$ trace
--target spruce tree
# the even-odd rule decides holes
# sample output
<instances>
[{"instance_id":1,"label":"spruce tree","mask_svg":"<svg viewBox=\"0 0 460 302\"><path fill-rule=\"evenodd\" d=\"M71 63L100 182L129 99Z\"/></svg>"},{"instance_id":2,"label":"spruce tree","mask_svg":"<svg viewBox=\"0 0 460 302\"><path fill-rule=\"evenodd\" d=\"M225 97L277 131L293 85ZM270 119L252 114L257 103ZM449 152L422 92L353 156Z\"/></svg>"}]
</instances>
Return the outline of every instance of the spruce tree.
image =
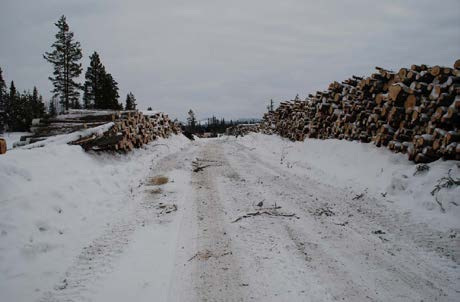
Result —
<instances>
[{"instance_id":1,"label":"spruce tree","mask_svg":"<svg viewBox=\"0 0 460 302\"><path fill-rule=\"evenodd\" d=\"M34 116L33 107L33 95L27 91L23 91L23 93L18 95L17 100L14 107L15 111L14 110L15 120L14 127L15 131L28 131ZM38 99L38 94L37 97Z\"/></svg>"},{"instance_id":2,"label":"spruce tree","mask_svg":"<svg viewBox=\"0 0 460 302\"><path fill-rule=\"evenodd\" d=\"M33 118L40 118L44 116L45 111L45 107L44 105L42 96L38 94L38 89L34 86L30 104L31 106Z\"/></svg>"},{"instance_id":3,"label":"spruce tree","mask_svg":"<svg viewBox=\"0 0 460 302\"><path fill-rule=\"evenodd\" d=\"M190 109L188 113L187 122L188 126L190 130L190 131L194 131L196 126L196 120L195 113Z\"/></svg>"},{"instance_id":4,"label":"spruce tree","mask_svg":"<svg viewBox=\"0 0 460 302\"><path fill-rule=\"evenodd\" d=\"M82 71L82 66L80 62L82 55L81 45L78 41L74 41L74 33L70 31L64 15L54 24L58 28L58 32L55 36L56 40L52 45L52 51L44 53L44 58L53 65L54 71L53 76L48 78L52 81L54 88L52 91L54 95L59 97L61 103L65 110L80 107L79 100L81 85L76 80L80 75Z\"/></svg>"},{"instance_id":5,"label":"spruce tree","mask_svg":"<svg viewBox=\"0 0 460 302\"><path fill-rule=\"evenodd\" d=\"M14 81L11 81L10 87L9 89L9 93L5 103L6 121L6 126L9 131L14 131L15 122L15 114L17 110L18 104L18 94L16 88L14 84Z\"/></svg>"},{"instance_id":6,"label":"spruce tree","mask_svg":"<svg viewBox=\"0 0 460 302\"><path fill-rule=\"evenodd\" d=\"M102 87L102 105L101 109L105 109L122 110L123 108L122 104L118 102L119 97L118 90L118 83L115 81L110 73L106 73L103 80Z\"/></svg>"},{"instance_id":7,"label":"spruce tree","mask_svg":"<svg viewBox=\"0 0 460 302\"><path fill-rule=\"evenodd\" d=\"M84 94L83 98L84 102L84 107L88 109L113 109L118 110L122 109L122 105L118 101L119 96L118 91L118 83L113 79L112 75L106 72L105 67L102 63L97 52L94 52L90 57L90 65L87 69L85 75Z\"/></svg>"},{"instance_id":8,"label":"spruce tree","mask_svg":"<svg viewBox=\"0 0 460 302\"><path fill-rule=\"evenodd\" d=\"M137 105L136 102L136 100L132 92L129 92L127 95L126 99L125 110L135 110Z\"/></svg>"},{"instance_id":9,"label":"spruce tree","mask_svg":"<svg viewBox=\"0 0 460 302\"><path fill-rule=\"evenodd\" d=\"M96 107L96 103L100 103L102 82L105 75L105 69L100 60L100 58L97 52L94 52L90 57L90 65L87 69L85 74L84 93L83 97L84 105L84 109L92 109Z\"/></svg>"},{"instance_id":10,"label":"spruce tree","mask_svg":"<svg viewBox=\"0 0 460 302\"><path fill-rule=\"evenodd\" d=\"M3 78L2 71L1 67L0 70L0 134L1 134L5 131L6 123L6 109L5 107L7 100L8 97L6 84Z\"/></svg>"},{"instance_id":11,"label":"spruce tree","mask_svg":"<svg viewBox=\"0 0 460 302\"><path fill-rule=\"evenodd\" d=\"M55 97L54 97L50 100L49 104L49 108L48 111L49 116L53 117L57 116L57 106Z\"/></svg>"}]
</instances>

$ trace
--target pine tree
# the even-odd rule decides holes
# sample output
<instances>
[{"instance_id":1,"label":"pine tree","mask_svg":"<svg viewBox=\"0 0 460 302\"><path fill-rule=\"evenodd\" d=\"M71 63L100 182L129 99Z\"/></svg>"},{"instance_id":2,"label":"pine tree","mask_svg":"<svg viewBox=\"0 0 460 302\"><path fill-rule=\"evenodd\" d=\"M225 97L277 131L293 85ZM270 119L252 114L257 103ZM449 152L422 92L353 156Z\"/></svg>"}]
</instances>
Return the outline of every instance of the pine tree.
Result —
<instances>
[{"instance_id":1,"label":"pine tree","mask_svg":"<svg viewBox=\"0 0 460 302\"><path fill-rule=\"evenodd\" d=\"M45 110L45 105L44 105L42 96L38 94L38 90L34 85L33 92L31 98L31 106L33 118L40 118L44 116Z\"/></svg>"},{"instance_id":2,"label":"pine tree","mask_svg":"<svg viewBox=\"0 0 460 302\"><path fill-rule=\"evenodd\" d=\"M127 95L126 99L125 110L135 110L137 105L136 102L136 100L132 92L129 92Z\"/></svg>"},{"instance_id":3,"label":"pine tree","mask_svg":"<svg viewBox=\"0 0 460 302\"><path fill-rule=\"evenodd\" d=\"M98 53L94 52L90 57L90 64L85 74L84 93L83 97L84 103L84 108L89 109L113 109L117 110L122 109L122 105L118 101L119 96L118 91L118 84L113 78L111 74L107 73L105 68L101 61Z\"/></svg>"},{"instance_id":4,"label":"pine tree","mask_svg":"<svg viewBox=\"0 0 460 302\"><path fill-rule=\"evenodd\" d=\"M274 110L274 104L273 99L271 99L269 105L267 106L267 110L270 112Z\"/></svg>"},{"instance_id":5,"label":"pine tree","mask_svg":"<svg viewBox=\"0 0 460 302\"><path fill-rule=\"evenodd\" d=\"M5 106L6 120L6 124L7 130L12 131L14 131L15 117L16 110L18 101L18 94L16 88L14 84L14 81L11 81L10 87L9 89L9 93L6 99Z\"/></svg>"},{"instance_id":6,"label":"pine tree","mask_svg":"<svg viewBox=\"0 0 460 302\"><path fill-rule=\"evenodd\" d=\"M48 112L49 116L53 117L57 116L57 105L56 98L54 97L50 100L49 105L49 107Z\"/></svg>"},{"instance_id":7,"label":"pine tree","mask_svg":"<svg viewBox=\"0 0 460 302\"><path fill-rule=\"evenodd\" d=\"M82 67L80 61L82 57L82 52L80 43L78 41L74 41L74 36L73 32L69 31L69 27L66 21L66 18L63 14L55 25L58 29L58 33L55 35L56 40L51 46L53 50L45 53L44 58L53 65L54 70L53 77L49 77L53 84L54 88L52 91L54 95L59 97L61 103L65 109L74 108L79 107L79 98L81 86L75 79L78 78L82 71Z\"/></svg>"},{"instance_id":8,"label":"pine tree","mask_svg":"<svg viewBox=\"0 0 460 302\"><path fill-rule=\"evenodd\" d=\"M99 109L105 109L122 110L123 106L118 101L119 96L118 91L118 83L115 81L110 73L106 73L102 84L102 107Z\"/></svg>"},{"instance_id":9,"label":"pine tree","mask_svg":"<svg viewBox=\"0 0 460 302\"><path fill-rule=\"evenodd\" d=\"M32 118L31 101L32 95L25 91L22 94L18 93L13 81L12 81L10 86L10 90L7 105L7 123L9 131L24 131L28 130Z\"/></svg>"},{"instance_id":10,"label":"pine tree","mask_svg":"<svg viewBox=\"0 0 460 302\"><path fill-rule=\"evenodd\" d=\"M188 113L187 122L188 126L191 132L192 131L195 129L196 125L196 120L195 113L190 109Z\"/></svg>"},{"instance_id":11,"label":"pine tree","mask_svg":"<svg viewBox=\"0 0 460 302\"><path fill-rule=\"evenodd\" d=\"M90 57L90 65L87 70L85 74L84 93L83 98L84 104L84 108L88 109L92 109L96 107L96 102L100 104L102 82L105 75L105 69L100 60L100 58L97 52L94 52Z\"/></svg>"},{"instance_id":12,"label":"pine tree","mask_svg":"<svg viewBox=\"0 0 460 302\"><path fill-rule=\"evenodd\" d=\"M34 117L33 106L33 95L28 91L23 91L23 93L18 95L17 102L15 106L15 122L14 127L15 131L28 131L32 121ZM37 95L37 101L38 99L38 93Z\"/></svg>"},{"instance_id":13,"label":"pine tree","mask_svg":"<svg viewBox=\"0 0 460 302\"><path fill-rule=\"evenodd\" d=\"M1 67L0 70L0 134L1 134L5 131L6 123L6 109L5 107L7 100L8 97L6 84L3 78L2 71Z\"/></svg>"}]
</instances>

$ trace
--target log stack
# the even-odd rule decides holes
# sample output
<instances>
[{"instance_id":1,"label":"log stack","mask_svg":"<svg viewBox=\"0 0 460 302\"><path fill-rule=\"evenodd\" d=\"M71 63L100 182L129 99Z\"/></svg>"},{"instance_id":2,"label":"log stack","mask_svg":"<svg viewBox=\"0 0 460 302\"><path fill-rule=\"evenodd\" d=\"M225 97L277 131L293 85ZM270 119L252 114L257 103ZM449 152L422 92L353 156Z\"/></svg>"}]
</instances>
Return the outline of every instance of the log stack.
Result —
<instances>
[{"instance_id":1,"label":"log stack","mask_svg":"<svg viewBox=\"0 0 460 302\"><path fill-rule=\"evenodd\" d=\"M240 124L230 127L226 129L226 135L243 136L251 132L260 132L260 125L259 123L256 123L252 124Z\"/></svg>"},{"instance_id":2,"label":"log stack","mask_svg":"<svg viewBox=\"0 0 460 302\"><path fill-rule=\"evenodd\" d=\"M134 111L126 111L120 113L120 118L114 120L114 125L107 131L100 135L94 134L79 139L70 143L74 145L80 145L87 151L91 150L96 151L108 151L127 152L140 147L158 138L164 138L169 137L172 133L177 134L181 132L179 124L170 120L167 114L159 112L155 112L143 114L142 112Z\"/></svg>"},{"instance_id":3,"label":"log stack","mask_svg":"<svg viewBox=\"0 0 460 302\"><path fill-rule=\"evenodd\" d=\"M5 140L1 138L0 139L0 155L3 154L5 154L7 151L7 145Z\"/></svg>"},{"instance_id":4,"label":"log stack","mask_svg":"<svg viewBox=\"0 0 460 302\"><path fill-rule=\"evenodd\" d=\"M304 100L297 99L280 103L278 108L265 114L261 126L261 131L267 134L275 133L296 141L301 141L306 138L359 140L363 142L373 142L377 147L384 146L395 152L407 153L409 158L417 163L434 161L440 158L460 160L460 60L457 60L452 68L439 66L413 65L409 68L401 68L397 73L377 66L377 72L366 78L355 76L340 83L336 82L331 83L327 90L311 94Z\"/></svg>"}]
</instances>

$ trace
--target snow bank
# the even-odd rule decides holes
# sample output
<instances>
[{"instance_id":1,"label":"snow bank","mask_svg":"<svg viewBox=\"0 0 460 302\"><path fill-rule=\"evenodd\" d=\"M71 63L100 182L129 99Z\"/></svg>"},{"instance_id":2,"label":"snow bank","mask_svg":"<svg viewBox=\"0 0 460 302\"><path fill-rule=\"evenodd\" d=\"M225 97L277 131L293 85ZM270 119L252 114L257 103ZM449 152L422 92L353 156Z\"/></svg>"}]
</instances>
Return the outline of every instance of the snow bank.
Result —
<instances>
[{"instance_id":1,"label":"snow bank","mask_svg":"<svg viewBox=\"0 0 460 302\"><path fill-rule=\"evenodd\" d=\"M460 227L460 186L440 190L437 196L442 203L447 212L442 212L434 197L431 193L441 178L448 175L450 169L452 178L460 178L460 161L438 161L428 164L430 170L419 173L415 173L417 166L407 160L406 155L393 153L383 148L378 148L371 144L331 139L327 140L308 139L303 142L292 142L275 135L250 134L237 141L272 162L300 175L306 175L311 178L336 186L354 190L357 194L362 192L394 203L423 221L443 229Z\"/></svg>"},{"instance_id":2,"label":"snow bank","mask_svg":"<svg viewBox=\"0 0 460 302\"><path fill-rule=\"evenodd\" d=\"M13 149L13 146L15 142L19 142L22 135L23 136L28 135L32 135L32 133L26 132L7 132L3 134L0 134L0 137L5 139L5 142L6 140L8 150Z\"/></svg>"},{"instance_id":3,"label":"snow bank","mask_svg":"<svg viewBox=\"0 0 460 302\"><path fill-rule=\"evenodd\" d=\"M69 135L48 140L42 148L24 149L15 149L0 157L0 294L5 301L30 301L32 296L37 296L39 289L49 289L80 251L82 246L87 244L101 232L114 217L123 216L130 208L130 193L147 175L152 164L163 156L179 150L190 141L181 135L153 142L142 149L137 149L127 155L93 154L85 153L80 146L70 146L65 143Z\"/></svg>"}]
</instances>

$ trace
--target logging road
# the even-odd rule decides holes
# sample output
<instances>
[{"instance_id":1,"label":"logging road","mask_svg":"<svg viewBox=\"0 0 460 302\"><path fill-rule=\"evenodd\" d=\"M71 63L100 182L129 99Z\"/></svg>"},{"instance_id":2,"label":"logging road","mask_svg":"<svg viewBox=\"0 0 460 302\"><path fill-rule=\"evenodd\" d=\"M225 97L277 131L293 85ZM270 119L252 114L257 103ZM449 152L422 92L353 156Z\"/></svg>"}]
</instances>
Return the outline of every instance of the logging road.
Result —
<instances>
[{"instance_id":1,"label":"logging road","mask_svg":"<svg viewBox=\"0 0 460 302\"><path fill-rule=\"evenodd\" d=\"M262 158L233 138L200 140L179 152L171 154L152 167L151 177L166 175L170 181L163 185L153 185L147 180L132 193L133 204L130 214L108 226L107 230L86 247L58 285L43 297L43 301L344 301L456 301L459 296L458 260L446 257L459 252L458 248L427 225L413 222L409 216L397 211L382 197L357 196L354 192L319 182L311 175L296 175L285 165Z\"/></svg>"}]
</instances>

